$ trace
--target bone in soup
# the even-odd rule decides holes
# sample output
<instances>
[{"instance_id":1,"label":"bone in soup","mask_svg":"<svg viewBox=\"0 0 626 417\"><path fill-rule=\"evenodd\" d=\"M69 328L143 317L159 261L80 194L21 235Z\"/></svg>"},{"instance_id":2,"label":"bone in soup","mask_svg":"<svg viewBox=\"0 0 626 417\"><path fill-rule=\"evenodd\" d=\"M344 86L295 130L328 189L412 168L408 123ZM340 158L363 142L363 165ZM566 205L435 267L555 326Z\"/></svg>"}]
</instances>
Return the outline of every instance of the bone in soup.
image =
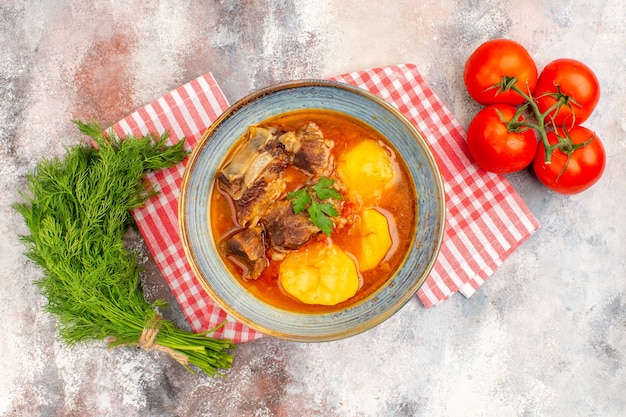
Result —
<instances>
[{"instance_id":1,"label":"bone in soup","mask_svg":"<svg viewBox=\"0 0 626 417\"><path fill-rule=\"evenodd\" d=\"M294 312L321 313L342 309L375 293L398 269L408 251L415 228L418 208L415 187L400 156L386 138L370 126L342 113L323 110L304 110L286 113L250 127L244 136L238 140L218 171L212 192L209 214L212 231L222 259L241 285L260 299L276 307Z\"/></svg>"}]
</instances>

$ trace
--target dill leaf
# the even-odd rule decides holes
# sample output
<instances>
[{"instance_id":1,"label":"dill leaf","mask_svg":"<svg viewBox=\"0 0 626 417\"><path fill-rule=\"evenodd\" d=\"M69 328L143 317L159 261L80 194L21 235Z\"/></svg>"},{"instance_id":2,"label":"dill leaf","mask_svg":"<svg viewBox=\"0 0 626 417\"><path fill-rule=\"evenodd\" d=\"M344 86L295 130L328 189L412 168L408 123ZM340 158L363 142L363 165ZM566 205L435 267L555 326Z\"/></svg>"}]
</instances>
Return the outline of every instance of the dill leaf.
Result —
<instances>
[{"instance_id":1,"label":"dill leaf","mask_svg":"<svg viewBox=\"0 0 626 417\"><path fill-rule=\"evenodd\" d=\"M146 171L172 167L187 155L183 140L169 146L167 133L159 135L117 137L112 131L104 133L98 124L75 121L80 131L90 136L96 147L80 144L67 149L64 157L40 161L33 172L27 174L27 189L19 193L24 201L12 205L23 217L30 234L19 237L26 248L26 255L43 270L43 276L35 282L47 300L45 309L57 319L59 336L69 346L92 340L108 340L111 346L140 344L143 329L150 326L159 330L153 343L162 347L190 371L188 364L195 365L210 375L221 374L216 370L230 368L233 357L226 351L234 347L231 341L207 337L208 332L200 335L178 329L158 314L158 309L167 306L163 299L148 303L141 292L136 254L126 248L122 235L132 223L131 210L142 205L157 192L144 181Z\"/></svg>"}]
</instances>

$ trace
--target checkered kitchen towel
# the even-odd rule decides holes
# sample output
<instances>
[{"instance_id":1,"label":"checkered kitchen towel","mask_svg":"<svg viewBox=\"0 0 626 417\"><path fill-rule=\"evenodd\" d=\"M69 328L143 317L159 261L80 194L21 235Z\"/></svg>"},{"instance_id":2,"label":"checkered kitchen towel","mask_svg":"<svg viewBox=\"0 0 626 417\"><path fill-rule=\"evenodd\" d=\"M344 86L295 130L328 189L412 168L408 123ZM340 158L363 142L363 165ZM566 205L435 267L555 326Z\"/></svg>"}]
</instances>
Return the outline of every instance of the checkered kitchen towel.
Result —
<instances>
[{"instance_id":1,"label":"checkered kitchen towel","mask_svg":"<svg viewBox=\"0 0 626 417\"><path fill-rule=\"evenodd\" d=\"M538 228L539 224L527 207L504 177L484 172L471 162L465 142L465 132L428 86L414 65L407 64L360 71L338 76L333 79L369 90L395 106L420 130L433 151L443 177L447 204L447 221L441 251L431 274L417 295L426 307L436 305L458 291L467 297L471 296L480 286L515 249ZM137 224L153 256L194 331L203 331L214 327L228 317L228 323L214 335L231 339L237 343L255 339L263 335L231 318L212 301L195 278L185 257L179 234L177 215L179 188L184 170L184 162L172 168L148 174L148 179L161 193L133 212ZM173 143L186 136L188 150L195 145L207 127L228 107L228 103L212 75L206 74L182 86L131 114L112 127L118 135L156 133L168 130Z\"/></svg>"}]
</instances>

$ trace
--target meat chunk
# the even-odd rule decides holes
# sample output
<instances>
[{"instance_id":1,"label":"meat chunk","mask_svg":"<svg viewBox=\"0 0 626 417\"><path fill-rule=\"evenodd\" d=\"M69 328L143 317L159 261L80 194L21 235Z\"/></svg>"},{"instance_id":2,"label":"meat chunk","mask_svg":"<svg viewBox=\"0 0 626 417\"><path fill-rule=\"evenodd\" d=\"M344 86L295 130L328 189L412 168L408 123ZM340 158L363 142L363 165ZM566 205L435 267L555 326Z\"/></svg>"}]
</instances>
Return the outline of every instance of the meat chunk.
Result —
<instances>
[{"instance_id":1,"label":"meat chunk","mask_svg":"<svg viewBox=\"0 0 626 417\"><path fill-rule=\"evenodd\" d=\"M279 136L278 140L282 145L287 153L293 155L300 151L301 147L301 143L300 140L294 131L288 131Z\"/></svg>"},{"instance_id":2,"label":"meat chunk","mask_svg":"<svg viewBox=\"0 0 626 417\"><path fill-rule=\"evenodd\" d=\"M314 176L322 176L328 168L330 163L330 147L318 126L313 122L309 122L296 130L295 134L300 146L292 145L294 149L297 149L293 157L293 162L294 166Z\"/></svg>"},{"instance_id":3,"label":"meat chunk","mask_svg":"<svg viewBox=\"0 0 626 417\"><path fill-rule=\"evenodd\" d=\"M268 129L251 126L248 130L244 140L231 159L217 175L222 187L232 198L236 200L240 199L247 189L253 185L267 168L275 159L275 155L267 149L273 149L272 142L278 143L277 137L277 133L275 129Z\"/></svg>"},{"instance_id":4,"label":"meat chunk","mask_svg":"<svg viewBox=\"0 0 626 417\"><path fill-rule=\"evenodd\" d=\"M265 248L262 227L257 226L244 229L236 233L221 243L221 249L224 256L229 257L243 269L243 279L257 279L265 268L270 264L265 254Z\"/></svg>"},{"instance_id":5,"label":"meat chunk","mask_svg":"<svg viewBox=\"0 0 626 417\"><path fill-rule=\"evenodd\" d=\"M313 224L306 212L302 212L294 214L291 203L286 200L280 200L271 205L268 210L261 219L261 224L263 225L268 237L270 247L274 250L280 252L292 251L297 249L306 243L312 238L321 232L319 228Z\"/></svg>"},{"instance_id":6,"label":"meat chunk","mask_svg":"<svg viewBox=\"0 0 626 417\"><path fill-rule=\"evenodd\" d=\"M231 197L238 224L244 228L221 243L222 253L234 261L244 269L243 277L247 279L256 279L269 264L265 250L270 248L272 254L278 256L297 249L322 231L310 219L306 212L295 214L289 201L285 200L284 196L288 181L285 177L285 170L292 165L308 177L320 177L325 175L331 166L330 153L332 142L326 141L319 127L314 122L308 122L297 130L285 132L276 127L263 128L251 125L241 143L217 175L219 186Z\"/></svg>"},{"instance_id":7,"label":"meat chunk","mask_svg":"<svg viewBox=\"0 0 626 417\"><path fill-rule=\"evenodd\" d=\"M243 226L255 226L263 214L280 196L284 191L286 187L286 183L285 179L275 173L270 171L251 186L247 189L239 200L235 200L234 204L238 222Z\"/></svg>"}]
</instances>

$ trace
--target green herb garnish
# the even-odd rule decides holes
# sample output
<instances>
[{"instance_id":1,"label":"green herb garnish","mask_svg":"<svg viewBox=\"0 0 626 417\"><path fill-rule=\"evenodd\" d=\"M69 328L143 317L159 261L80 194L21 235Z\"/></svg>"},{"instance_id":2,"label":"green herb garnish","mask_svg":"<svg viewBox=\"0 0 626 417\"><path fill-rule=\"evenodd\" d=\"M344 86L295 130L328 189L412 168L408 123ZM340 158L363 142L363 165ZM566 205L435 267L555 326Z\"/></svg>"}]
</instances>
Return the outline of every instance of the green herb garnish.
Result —
<instances>
[{"instance_id":1,"label":"green herb garnish","mask_svg":"<svg viewBox=\"0 0 626 417\"><path fill-rule=\"evenodd\" d=\"M76 125L97 144L97 149L84 144L69 148L62 160L57 158L40 162L34 171L27 176L27 192L20 193L27 202L14 204L14 209L22 215L31 235L20 236L26 247L26 255L43 269L43 277L36 282L47 299L46 310L57 318L60 338L69 346L91 340L107 340L110 346L137 345L145 349L155 349L166 352L190 371L193 364L211 376L218 373L217 369L230 368L233 357L225 351L234 347L231 341L212 338L206 335L214 330L197 334L178 329L157 312L167 304L162 299L148 304L141 292L136 254L128 251L122 236L132 223L131 209L138 207L158 192L143 182L144 172L173 166L187 155L183 140L172 146L166 145L168 135L118 138L113 133L103 134L97 123L86 124L76 121Z\"/></svg>"},{"instance_id":2,"label":"green herb garnish","mask_svg":"<svg viewBox=\"0 0 626 417\"><path fill-rule=\"evenodd\" d=\"M315 185L305 187L293 192L288 193L287 199L291 201L295 215L306 209L312 222L324 232L327 236L331 235L334 224L330 217L336 217L338 214L333 204L329 202L322 202L329 199L341 200L342 196L337 190L332 187L335 181L323 176Z\"/></svg>"}]
</instances>

